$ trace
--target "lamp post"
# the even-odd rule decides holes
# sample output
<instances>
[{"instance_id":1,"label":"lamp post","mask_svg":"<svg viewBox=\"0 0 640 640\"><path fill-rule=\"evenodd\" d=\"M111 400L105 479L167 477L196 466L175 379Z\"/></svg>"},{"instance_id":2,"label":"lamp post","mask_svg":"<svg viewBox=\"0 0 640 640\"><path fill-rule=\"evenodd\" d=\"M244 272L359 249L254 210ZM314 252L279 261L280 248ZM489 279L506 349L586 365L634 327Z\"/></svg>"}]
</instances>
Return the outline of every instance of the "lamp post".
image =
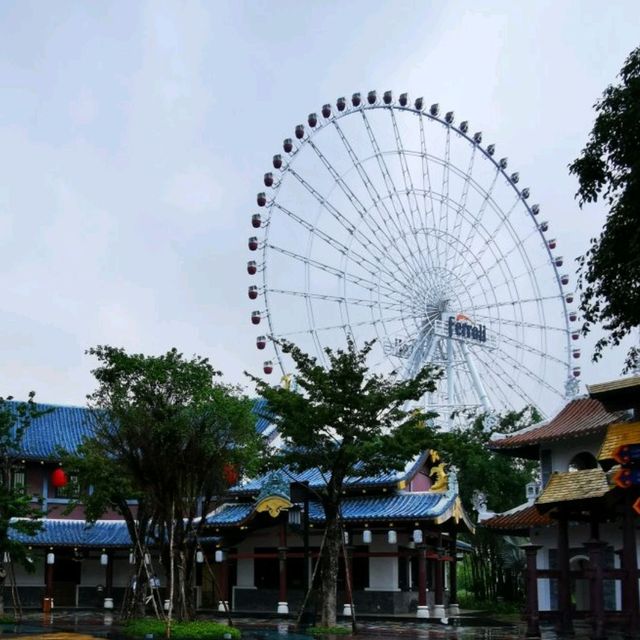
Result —
<instances>
[{"instance_id":1,"label":"lamp post","mask_svg":"<svg viewBox=\"0 0 640 640\"><path fill-rule=\"evenodd\" d=\"M303 583L305 591L305 595L309 588L309 488L309 481L291 483L290 490L291 501L295 503L302 501L303 505L302 514L297 510L291 509L289 513L289 520L290 524L300 524L300 515L302 515L303 553ZM302 621L307 622L306 617L303 611Z\"/></svg>"}]
</instances>

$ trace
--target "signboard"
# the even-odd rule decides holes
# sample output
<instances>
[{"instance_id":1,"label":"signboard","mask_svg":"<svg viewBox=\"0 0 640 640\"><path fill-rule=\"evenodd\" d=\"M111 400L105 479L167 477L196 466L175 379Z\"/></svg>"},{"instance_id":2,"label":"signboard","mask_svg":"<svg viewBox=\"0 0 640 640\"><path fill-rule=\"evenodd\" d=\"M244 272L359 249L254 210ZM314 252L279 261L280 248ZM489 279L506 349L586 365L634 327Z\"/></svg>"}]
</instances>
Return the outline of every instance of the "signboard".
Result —
<instances>
[{"instance_id":1,"label":"signboard","mask_svg":"<svg viewBox=\"0 0 640 640\"><path fill-rule=\"evenodd\" d=\"M443 319L434 321L434 334L443 337L448 338L464 343L489 349L495 349L497 346L497 341L495 335L488 331L486 325L474 322L471 318L461 313L455 315L443 316Z\"/></svg>"}]
</instances>

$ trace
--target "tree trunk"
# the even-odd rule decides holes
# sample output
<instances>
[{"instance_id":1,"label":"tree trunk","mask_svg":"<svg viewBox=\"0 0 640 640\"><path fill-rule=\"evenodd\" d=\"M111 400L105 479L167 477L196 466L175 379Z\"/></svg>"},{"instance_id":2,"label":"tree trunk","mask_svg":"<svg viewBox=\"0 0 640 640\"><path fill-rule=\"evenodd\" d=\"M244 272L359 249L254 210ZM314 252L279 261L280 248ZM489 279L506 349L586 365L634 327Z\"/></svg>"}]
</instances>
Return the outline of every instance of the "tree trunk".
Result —
<instances>
[{"instance_id":1,"label":"tree trunk","mask_svg":"<svg viewBox=\"0 0 640 640\"><path fill-rule=\"evenodd\" d=\"M5 567L2 565L0 568L0 617L4 617L5 613L4 596L5 589L6 571Z\"/></svg>"},{"instance_id":2,"label":"tree trunk","mask_svg":"<svg viewBox=\"0 0 640 640\"><path fill-rule=\"evenodd\" d=\"M325 505L326 525L327 529L325 546L321 566L321 626L328 627L335 626L337 618L337 583L340 551L341 547L341 529L336 510L328 510Z\"/></svg>"}]
</instances>

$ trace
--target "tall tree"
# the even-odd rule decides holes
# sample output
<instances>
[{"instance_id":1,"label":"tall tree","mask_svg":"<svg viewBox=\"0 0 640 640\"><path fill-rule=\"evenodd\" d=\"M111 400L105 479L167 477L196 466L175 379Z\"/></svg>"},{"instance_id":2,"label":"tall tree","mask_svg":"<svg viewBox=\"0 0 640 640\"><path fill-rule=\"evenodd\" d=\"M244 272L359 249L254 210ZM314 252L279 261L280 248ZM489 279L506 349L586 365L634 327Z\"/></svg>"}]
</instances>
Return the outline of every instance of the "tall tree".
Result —
<instances>
[{"instance_id":1,"label":"tall tree","mask_svg":"<svg viewBox=\"0 0 640 640\"><path fill-rule=\"evenodd\" d=\"M194 560L198 537L205 520L199 516L208 512L227 487L225 467L248 468L254 463L259 448L251 402L235 388L217 381L219 375L206 358L195 356L189 360L174 349L161 356L130 354L119 348L99 346L88 351L100 361L93 373L99 386L88 398L93 417L93 434L80 448L77 465L86 486L93 485L92 495L84 495L90 516L95 518L108 507L114 508L126 518L133 539L144 545L150 536L161 549L161 558L168 578L172 610L179 619L188 619L193 615L192 588ZM149 577L140 571L138 577L143 581ZM131 505L129 498L137 499L137 508Z\"/></svg>"},{"instance_id":2,"label":"tall tree","mask_svg":"<svg viewBox=\"0 0 640 640\"><path fill-rule=\"evenodd\" d=\"M4 615L4 595L6 578L11 567L6 561L19 562L29 571L34 571L34 566L27 553L27 545L11 535L12 531L19 534L30 536L35 535L42 527L42 509L40 504L34 503L32 497L26 492L24 471L21 462L23 456L22 447L24 436L32 421L46 412L38 409L34 399L35 393L30 391L27 402L14 402L12 397L0 398L0 616Z\"/></svg>"},{"instance_id":3,"label":"tall tree","mask_svg":"<svg viewBox=\"0 0 640 640\"><path fill-rule=\"evenodd\" d=\"M599 237L591 240L590 248L580 260L581 310L584 318L583 333L588 333L593 325L601 323L607 334L596 343L593 359L597 361L607 345L614 346L640 326L640 191L640 47L630 53L621 70L619 84L607 87L602 97L595 105L597 116L587 143L580 156L568 167L579 179L578 197L580 206L603 198L609 207L606 223ZM625 364L626 371L636 368L640 362L640 349L634 345L628 352Z\"/></svg>"},{"instance_id":4,"label":"tall tree","mask_svg":"<svg viewBox=\"0 0 640 640\"><path fill-rule=\"evenodd\" d=\"M432 445L448 463L460 469L459 480L460 497L469 513L475 508L475 496L483 493L488 508L496 512L506 511L523 502L525 495L525 485L537 477L538 464L534 461L513 459L491 451L488 447L492 436L496 433L508 434L541 421L541 416L535 408L528 407L520 411L509 411L501 415L493 427L488 428L484 416L478 416L467 425L457 424L450 432L436 432ZM494 600L499 596L509 601L516 601L523 597L522 571L524 567L520 550L501 535L479 527L473 539L473 550L465 556L463 576L470 576L465 585L479 601Z\"/></svg>"},{"instance_id":5,"label":"tall tree","mask_svg":"<svg viewBox=\"0 0 640 640\"><path fill-rule=\"evenodd\" d=\"M434 391L439 373L434 367L425 367L414 379L397 382L369 371L366 362L372 343L368 343L360 351L350 339L345 350L326 350L327 368L288 341L279 343L284 352L290 355L296 366L296 385L275 387L253 376L259 394L266 399L270 419L274 421L283 440L283 447L273 453L270 462L272 467L289 469L293 473L316 468L322 473L325 483L318 493L325 515L325 542L321 558L320 593L322 626L334 626L336 619L337 579L342 536L340 519L343 491L348 478L371 476L403 468L408 460L427 448L432 439L432 430L426 426L424 414L406 409L408 402L419 399L427 392Z\"/></svg>"}]
</instances>

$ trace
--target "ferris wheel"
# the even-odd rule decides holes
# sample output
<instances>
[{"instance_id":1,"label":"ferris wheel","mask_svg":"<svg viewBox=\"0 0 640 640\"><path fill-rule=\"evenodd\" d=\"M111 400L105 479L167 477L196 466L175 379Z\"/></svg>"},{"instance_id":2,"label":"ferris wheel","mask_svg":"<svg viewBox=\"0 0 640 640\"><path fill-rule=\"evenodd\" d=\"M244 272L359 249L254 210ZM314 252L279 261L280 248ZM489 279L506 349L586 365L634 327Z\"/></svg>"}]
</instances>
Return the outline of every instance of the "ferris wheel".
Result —
<instances>
[{"instance_id":1,"label":"ferris wheel","mask_svg":"<svg viewBox=\"0 0 640 640\"><path fill-rule=\"evenodd\" d=\"M395 99L389 90L380 97L373 90L364 97L357 93L322 107L320 114L313 113L283 143L283 152L273 156L273 169L264 175L265 190L257 195L258 210L251 217L254 232L247 245L255 255L246 265L253 280L247 292L257 307L250 318L259 328L256 347L269 353L262 369L272 374L275 360L283 374L290 374L291 364L271 338L289 339L323 363L325 347L343 347L348 335L360 346L366 340L376 339L371 360L375 370L404 377L414 376L427 362L441 366L444 372L436 390L423 401L441 415L461 410L497 411L533 405L546 412L577 392L580 377L577 314L571 307L575 298L549 226L537 204L529 205L529 188L519 187L519 174L508 172L508 159L497 155L495 145L482 146L482 132L472 133L466 120L456 125L452 111L441 116L437 103L426 108L422 97L411 103L406 93Z\"/></svg>"}]
</instances>

